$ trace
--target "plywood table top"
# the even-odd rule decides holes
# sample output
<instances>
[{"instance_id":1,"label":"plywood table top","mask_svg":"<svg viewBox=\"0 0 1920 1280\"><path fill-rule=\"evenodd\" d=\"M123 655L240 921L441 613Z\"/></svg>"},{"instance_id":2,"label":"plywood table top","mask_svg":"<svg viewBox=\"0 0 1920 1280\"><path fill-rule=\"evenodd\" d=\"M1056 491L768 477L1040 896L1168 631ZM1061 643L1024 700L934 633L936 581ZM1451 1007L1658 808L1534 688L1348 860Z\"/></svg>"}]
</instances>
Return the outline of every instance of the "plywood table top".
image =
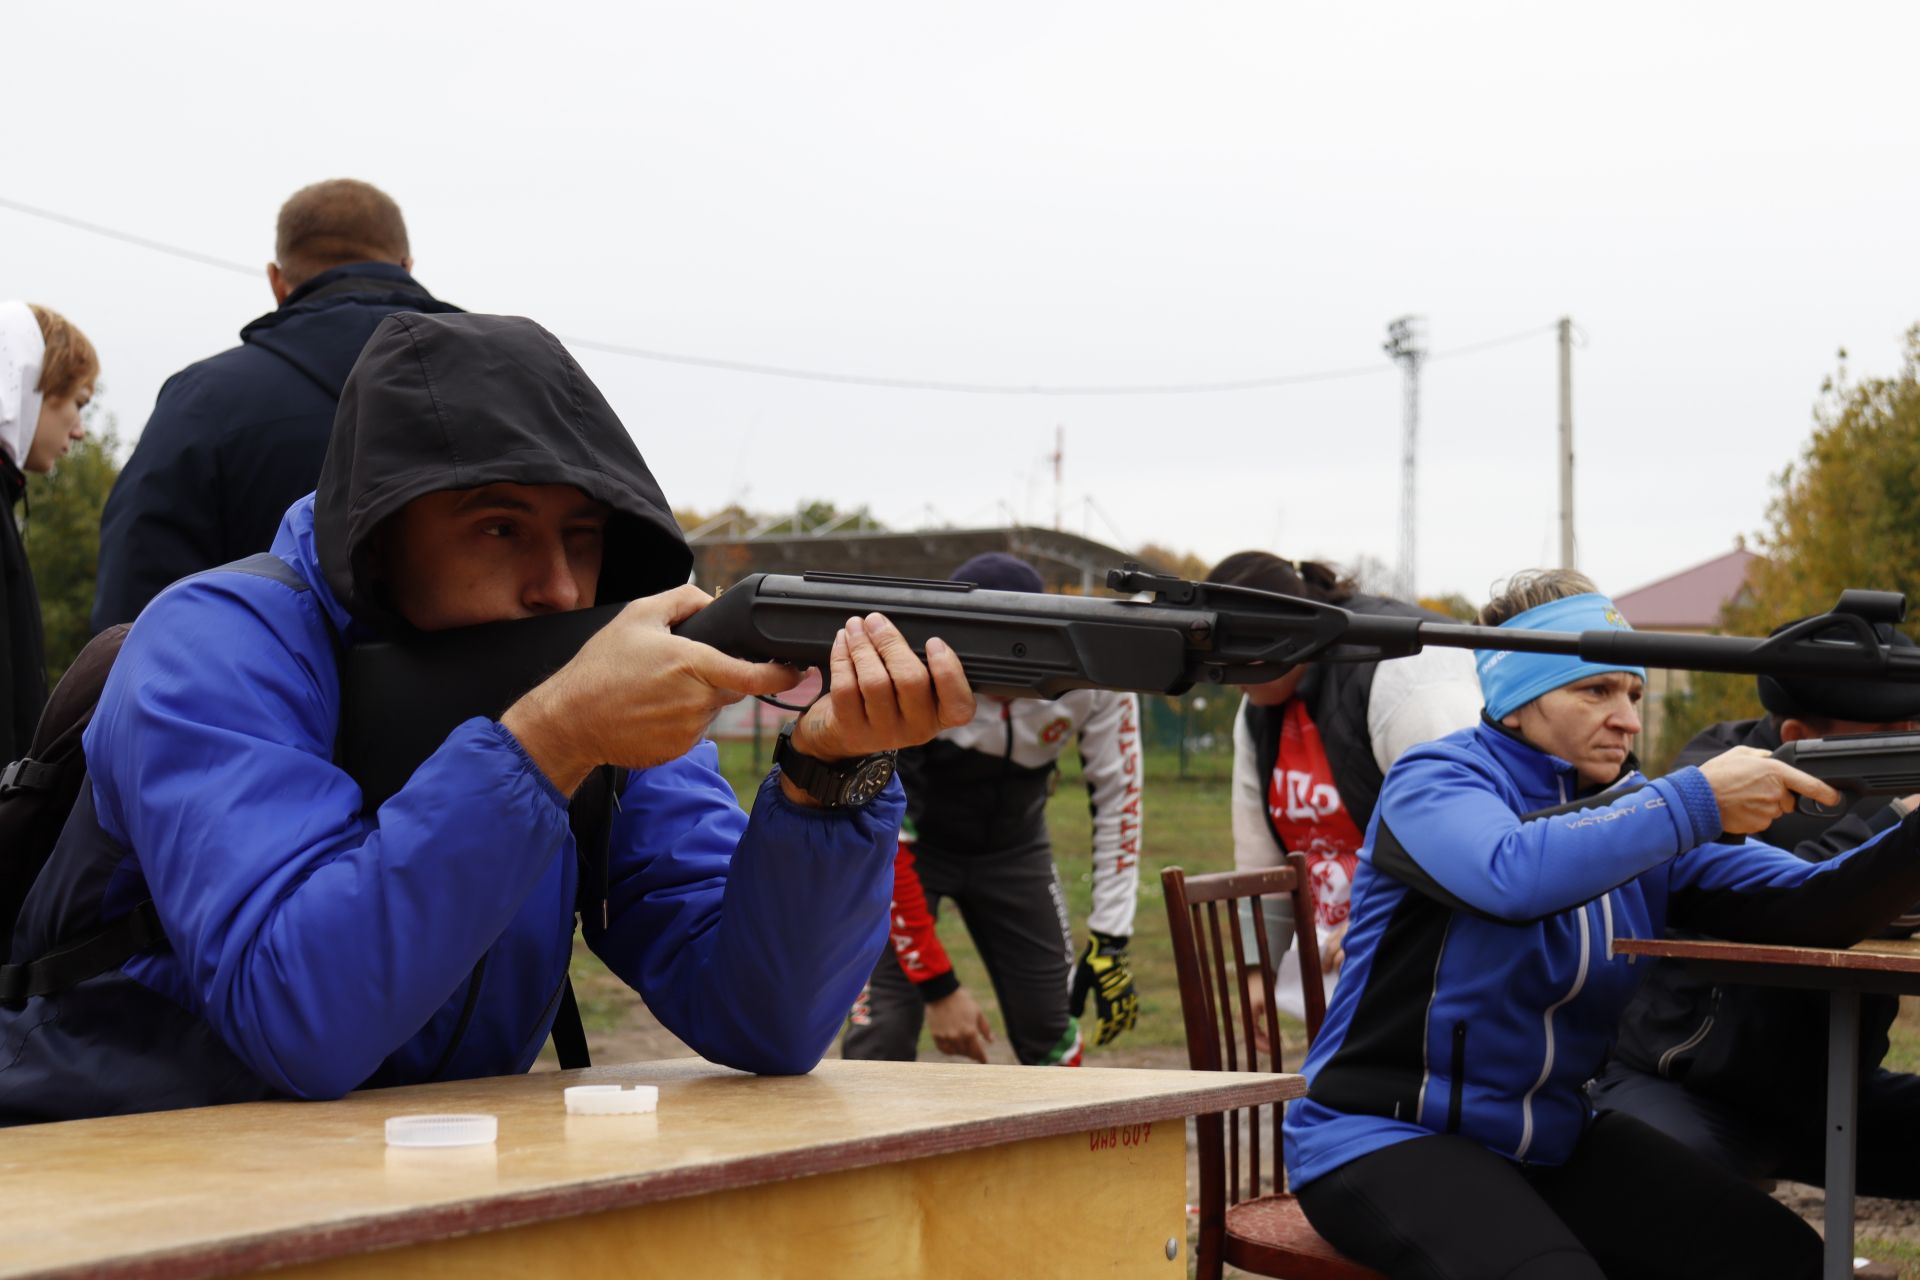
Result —
<instances>
[{"instance_id":1,"label":"plywood table top","mask_svg":"<svg viewBox=\"0 0 1920 1280\"><path fill-rule=\"evenodd\" d=\"M1715 981L1894 994L1920 994L1920 939L1871 939L1844 950L1695 939L1660 938L1656 939L1615 939L1615 954L1677 960Z\"/></svg>"},{"instance_id":2,"label":"plywood table top","mask_svg":"<svg viewBox=\"0 0 1920 1280\"><path fill-rule=\"evenodd\" d=\"M1109 1129L1288 1099L1305 1093L1301 1077L1270 1074L828 1061L802 1077L753 1077L693 1058L375 1091L330 1103L267 1102L0 1130L0 1195L15 1226L0 1257L0 1276L84 1274L153 1277L217 1275L748 1186L1055 1135ZM389 1115L479 1111L499 1117L499 1141L487 1147L410 1151L385 1147L383 1122ZM576 1083L658 1084L659 1112L651 1117L567 1117L561 1090Z\"/></svg>"},{"instance_id":3,"label":"plywood table top","mask_svg":"<svg viewBox=\"0 0 1920 1280\"><path fill-rule=\"evenodd\" d=\"M1772 945L1699 939L1660 938L1656 939L1615 939L1614 950L1619 954L1738 963L1803 966L1812 968L1920 974L1920 939L1871 939L1845 949L1834 949Z\"/></svg>"}]
</instances>

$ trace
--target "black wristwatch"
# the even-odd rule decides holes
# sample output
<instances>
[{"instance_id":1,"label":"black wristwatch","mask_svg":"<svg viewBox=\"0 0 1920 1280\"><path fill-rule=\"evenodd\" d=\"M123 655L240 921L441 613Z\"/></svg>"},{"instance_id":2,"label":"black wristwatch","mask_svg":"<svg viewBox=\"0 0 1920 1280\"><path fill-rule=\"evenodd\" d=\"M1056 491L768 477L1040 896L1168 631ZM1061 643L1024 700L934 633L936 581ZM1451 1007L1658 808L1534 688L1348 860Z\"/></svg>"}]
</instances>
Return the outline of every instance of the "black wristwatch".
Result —
<instances>
[{"instance_id":1,"label":"black wristwatch","mask_svg":"<svg viewBox=\"0 0 1920 1280\"><path fill-rule=\"evenodd\" d=\"M802 790L825 807L850 808L865 805L884 790L895 771L895 751L886 751L835 763L825 762L801 752L792 745L794 721L781 727L773 753L773 762Z\"/></svg>"}]
</instances>

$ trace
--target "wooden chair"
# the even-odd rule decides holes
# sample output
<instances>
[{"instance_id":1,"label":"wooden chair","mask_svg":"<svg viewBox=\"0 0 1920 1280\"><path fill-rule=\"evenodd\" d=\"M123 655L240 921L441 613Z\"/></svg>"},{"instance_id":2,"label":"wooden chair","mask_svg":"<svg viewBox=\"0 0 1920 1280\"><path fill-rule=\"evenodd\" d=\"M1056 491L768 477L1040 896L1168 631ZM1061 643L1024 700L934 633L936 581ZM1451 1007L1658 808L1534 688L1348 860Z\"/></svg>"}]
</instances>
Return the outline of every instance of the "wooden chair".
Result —
<instances>
[{"instance_id":1,"label":"wooden chair","mask_svg":"<svg viewBox=\"0 0 1920 1280\"><path fill-rule=\"evenodd\" d=\"M1162 872L1191 1068L1199 1071L1283 1070L1274 986L1278 957L1272 955L1260 915L1263 898L1290 896L1302 943L1297 941L1309 1041L1318 1034L1325 1015L1320 960L1311 923L1314 917L1304 859L1294 853L1281 868L1187 877L1178 866ZM1285 1186L1281 1141L1282 1104L1197 1116L1200 1192L1196 1280L1219 1280L1224 1264L1285 1280L1380 1280L1378 1274L1346 1259L1318 1236ZM1265 992L1265 1028L1271 1051L1265 1064L1255 1043L1255 1024L1247 983L1251 975ZM1242 903L1251 908L1253 956L1239 924Z\"/></svg>"}]
</instances>

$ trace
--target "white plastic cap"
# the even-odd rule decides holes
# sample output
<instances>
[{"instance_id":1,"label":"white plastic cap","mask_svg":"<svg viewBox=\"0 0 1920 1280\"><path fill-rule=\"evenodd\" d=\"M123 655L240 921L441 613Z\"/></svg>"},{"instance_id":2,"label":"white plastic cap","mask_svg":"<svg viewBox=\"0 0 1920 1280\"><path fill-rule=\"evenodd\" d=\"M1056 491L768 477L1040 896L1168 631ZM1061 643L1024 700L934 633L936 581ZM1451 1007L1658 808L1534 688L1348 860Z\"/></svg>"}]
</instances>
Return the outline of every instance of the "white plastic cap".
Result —
<instances>
[{"instance_id":1,"label":"white plastic cap","mask_svg":"<svg viewBox=\"0 0 1920 1280\"><path fill-rule=\"evenodd\" d=\"M489 1114L424 1114L389 1117L385 1123L385 1135L388 1146L405 1147L450 1147L491 1144L497 1140L497 1118Z\"/></svg>"},{"instance_id":2,"label":"white plastic cap","mask_svg":"<svg viewBox=\"0 0 1920 1280\"><path fill-rule=\"evenodd\" d=\"M655 1086L639 1085L627 1088L617 1085L584 1085L568 1087L564 1091L566 1110L571 1115L625 1115L653 1113L657 1107L659 1089Z\"/></svg>"}]
</instances>

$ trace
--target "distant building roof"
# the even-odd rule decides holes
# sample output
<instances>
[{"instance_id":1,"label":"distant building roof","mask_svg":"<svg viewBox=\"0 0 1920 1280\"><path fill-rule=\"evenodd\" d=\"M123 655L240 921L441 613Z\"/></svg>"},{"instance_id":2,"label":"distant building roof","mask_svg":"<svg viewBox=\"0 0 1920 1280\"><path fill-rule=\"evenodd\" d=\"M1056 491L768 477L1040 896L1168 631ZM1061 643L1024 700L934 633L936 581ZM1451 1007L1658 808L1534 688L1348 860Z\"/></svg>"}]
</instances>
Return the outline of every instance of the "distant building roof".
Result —
<instances>
[{"instance_id":1,"label":"distant building roof","mask_svg":"<svg viewBox=\"0 0 1920 1280\"><path fill-rule=\"evenodd\" d=\"M715 592L753 572L794 574L809 571L871 574L944 580L960 563L984 551L1009 551L1035 565L1049 590L1104 590L1106 571L1140 556L1073 533L1031 526L997 528L807 533L738 538L710 534L692 538L697 584Z\"/></svg>"},{"instance_id":2,"label":"distant building roof","mask_svg":"<svg viewBox=\"0 0 1920 1280\"><path fill-rule=\"evenodd\" d=\"M1723 608L1745 591L1748 569L1759 556L1743 548L1738 548L1719 557L1681 571L1615 598L1615 605L1633 626L1640 629L1705 630L1718 625Z\"/></svg>"}]
</instances>

